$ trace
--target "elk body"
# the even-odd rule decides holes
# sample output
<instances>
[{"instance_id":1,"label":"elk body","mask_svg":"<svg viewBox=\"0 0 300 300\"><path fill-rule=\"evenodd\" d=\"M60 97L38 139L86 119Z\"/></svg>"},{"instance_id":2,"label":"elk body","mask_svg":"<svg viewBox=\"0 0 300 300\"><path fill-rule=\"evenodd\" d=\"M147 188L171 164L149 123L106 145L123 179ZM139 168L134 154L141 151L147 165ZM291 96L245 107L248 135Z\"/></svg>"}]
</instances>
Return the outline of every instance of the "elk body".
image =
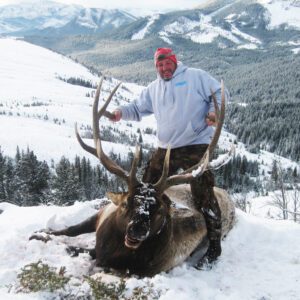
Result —
<instances>
[{"instance_id":1,"label":"elk body","mask_svg":"<svg viewBox=\"0 0 300 300\"><path fill-rule=\"evenodd\" d=\"M102 208L98 213L81 223L58 231L48 231L49 234L73 236L96 231L96 248L89 251L98 266L124 271L141 276L152 276L163 271L167 271L186 260L194 251L206 247L206 237L207 233L205 221L203 214L194 208L188 183L196 176L200 176L205 170L218 167L213 162L209 162L209 157L217 143L220 133L224 117L225 103L224 88L222 84L222 106L214 136L203 159L196 165L180 174L168 177L170 149L168 149L165 159L162 175L158 182L154 184L140 182L136 177L137 166L139 161L139 147L137 147L129 174L119 166L106 155L102 149L99 126L100 116L107 114L106 109L119 85L113 90L102 108L98 112L98 105L102 81L101 80L96 93L93 109L93 133L95 147L91 147L83 142L76 128L76 136L81 146L90 153L98 157L105 168L110 172L120 177L126 181L128 186L128 192L122 193L108 193L111 203ZM215 195L218 201L222 214L222 236L226 235L233 225L234 219L234 205L226 192L218 188L214 188ZM82 250L74 247L75 251L79 252Z\"/></svg>"}]
</instances>

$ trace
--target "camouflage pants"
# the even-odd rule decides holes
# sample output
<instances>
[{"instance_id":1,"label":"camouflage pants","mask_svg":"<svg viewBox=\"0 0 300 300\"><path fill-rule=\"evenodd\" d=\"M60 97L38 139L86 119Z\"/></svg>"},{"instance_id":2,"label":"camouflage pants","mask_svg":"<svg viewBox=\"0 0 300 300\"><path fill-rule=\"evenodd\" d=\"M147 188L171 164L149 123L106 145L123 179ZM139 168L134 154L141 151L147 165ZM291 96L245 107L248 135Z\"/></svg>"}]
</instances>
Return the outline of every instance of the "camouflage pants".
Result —
<instances>
[{"instance_id":1,"label":"camouflage pants","mask_svg":"<svg viewBox=\"0 0 300 300\"><path fill-rule=\"evenodd\" d=\"M190 185L195 206L198 210L203 212L205 218L208 231L208 238L211 240L216 240L220 239L221 233L221 214L219 206L213 192L214 182L214 176L211 171L208 170L201 176L192 181ZM169 176L175 174L180 169L186 170L200 161L204 154L208 146L207 144L200 144L198 145L193 145L177 148L171 150L170 159ZM147 165L143 178L143 182L156 183L161 176L166 152L166 149L158 148L152 155Z\"/></svg>"}]
</instances>

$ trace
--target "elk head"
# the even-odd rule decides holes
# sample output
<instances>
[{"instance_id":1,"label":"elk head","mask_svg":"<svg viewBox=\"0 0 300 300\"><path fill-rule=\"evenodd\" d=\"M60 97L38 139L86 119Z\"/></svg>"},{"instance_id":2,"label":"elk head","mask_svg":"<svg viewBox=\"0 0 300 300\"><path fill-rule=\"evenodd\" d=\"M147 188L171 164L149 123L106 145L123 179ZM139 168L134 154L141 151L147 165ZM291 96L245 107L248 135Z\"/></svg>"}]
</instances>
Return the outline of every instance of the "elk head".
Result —
<instances>
[{"instance_id":1,"label":"elk head","mask_svg":"<svg viewBox=\"0 0 300 300\"><path fill-rule=\"evenodd\" d=\"M140 157L140 147L137 145L131 168L129 173L112 160L103 152L100 134L99 120L104 115L110 114L106 110L113 96L120 85L120 83L113 89L105 103L99 111L98 107L100 94L103 78L102 78L97 89L93 106L93 135L95 147L92 147L83 142L79 134L76 125L76 135L79 142L83 149L97 157L105 168L111 173L116 175L126 181L128 187L128 191L124 193L108 193L108 196L117 207L114 222L118 231L124 234L124 243L127 248L135 250L140 247L142 243L159 234L166 226L170 219L170 199L163 193L166 189L173 185L188 183L195 177L193 171L197 170L197 176L201 176L203 172L211 167L209 158L219 138L224 118L225 104L224 87L222 82L222 98L221 113L218 109L216 100L213 96L217 118L217 127L213 138L204 157L199 163L180 174L168 177L170 153L171 149L168 148L165 158L162 175L158 182L154 184L140 182L136 177L137 168Z\"/></svg>"}]
</instances>

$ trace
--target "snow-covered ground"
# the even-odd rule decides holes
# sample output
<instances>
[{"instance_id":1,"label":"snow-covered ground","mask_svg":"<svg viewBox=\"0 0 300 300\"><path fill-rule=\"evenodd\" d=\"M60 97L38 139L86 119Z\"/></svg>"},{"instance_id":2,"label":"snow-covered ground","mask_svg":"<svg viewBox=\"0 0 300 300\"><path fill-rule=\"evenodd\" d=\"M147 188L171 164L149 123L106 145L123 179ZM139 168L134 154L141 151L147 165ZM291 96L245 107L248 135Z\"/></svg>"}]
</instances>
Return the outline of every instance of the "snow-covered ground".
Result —
<instances>
[{"instance_id":1,"label":"snow-covered ground","mask_svg":"<svg viewBox=\"0 0 300 300\"><path fill-rule=\"evenodd\" d=\"M2 38L0 42L0 59L1 63L0 74L0 141L1 149L4 155L15 156L17 144L22 149L31 148L39 159L48 161L53 158L56 162L63 156L73 160L76 155L83 156L87 154L81 149L75 137L74 124L78 122L78 127L92 125L92 109L93 97L87 97L87 94L91 94L94 90L90 88L69 84L59 79L78 78L95 84L99 83L99 78L91 73L88 69L63 56L43 48L18 40ZM142 123L134 122L128 126L129 122L112 123L103 117L101 123L129 134L136 133L138 128L155 127L154 117L149 117L144 119ZM133 100L144 87L123 83L108 110L112 110L117 104L117 99L121 105ZM127 154L129 150L135 148L112 143L104 142L104 149L108 154L111 150L116 153ZM103 91L100 98L106 98L108 94L118 82L117 80L103 82ZM155 143L154 135L144 134L143 140L151 144ZM92 161L97 162L95 158L90 157Z\"/></svg>"},{"instance_id":2,"label":"snow-covered ground","mask_svg":"<svg viewBox=\"0 0 300 300\"><path fill-rule=\"evenodd\" d=\"M162 273L150 278L139 279L132 277L127 280L128 295L136 287L153 285L153 289L161 291L160 300L220 299L237 300L256 300L260 299L273 300L300 300L300 225L287 221L268 220L238 211L236 224L222 244L223 252L217 264L210 271L198 271L186 263L177 267L168 273ZM5 300L50 299L56 299L58 292L53 294L42 292L27 294L17 294L13 292L18 284L17 275L24 265L35 262L39 260L53 267L66 266L66 275L74 278L66 285L66 290L78 295L89 293L89 286L84 282L83 275L92 274L98 270L93 268L93 262L86 253L72 259L65 251L66 245L92 246L94 242L94 233L72 238L64 237L55 237L46 244L37 240L28 241L29 236L36 230L48 227L59 229L83 220L96 211L94 206L102 200L95 200L90 202L76 203L70 207L43 206L22 208L6 203L0 203L0 208L4 211L0 216L0 251L1 255L0 266L0 298Z\"/></svg>"}]
</instances>

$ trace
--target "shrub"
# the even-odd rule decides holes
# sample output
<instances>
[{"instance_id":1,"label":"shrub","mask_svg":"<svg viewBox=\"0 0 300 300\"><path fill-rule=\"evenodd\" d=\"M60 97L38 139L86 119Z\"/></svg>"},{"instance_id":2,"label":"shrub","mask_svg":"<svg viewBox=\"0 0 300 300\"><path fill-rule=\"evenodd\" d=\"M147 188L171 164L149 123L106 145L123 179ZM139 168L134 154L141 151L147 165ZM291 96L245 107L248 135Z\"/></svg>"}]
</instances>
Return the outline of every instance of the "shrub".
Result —
<instances>
[{"instance_id":1,"label":"shrub","mask_svg":"<svg viewBox=\"0 0 300 300\"><path fill-rule=\"evenodd\" d=\"M56 268L50 267L49 265L43 264L40 260L36 263L32 263L25 266L21 269L21 273L17 275L20 283L20 287L19 292L23 292L27 293L40 291L44 290L52 292L65 286L65 284L69 282L70 278L65 276L65 267L61 267L57 273Z\"/></svg>"}]
</instances>

